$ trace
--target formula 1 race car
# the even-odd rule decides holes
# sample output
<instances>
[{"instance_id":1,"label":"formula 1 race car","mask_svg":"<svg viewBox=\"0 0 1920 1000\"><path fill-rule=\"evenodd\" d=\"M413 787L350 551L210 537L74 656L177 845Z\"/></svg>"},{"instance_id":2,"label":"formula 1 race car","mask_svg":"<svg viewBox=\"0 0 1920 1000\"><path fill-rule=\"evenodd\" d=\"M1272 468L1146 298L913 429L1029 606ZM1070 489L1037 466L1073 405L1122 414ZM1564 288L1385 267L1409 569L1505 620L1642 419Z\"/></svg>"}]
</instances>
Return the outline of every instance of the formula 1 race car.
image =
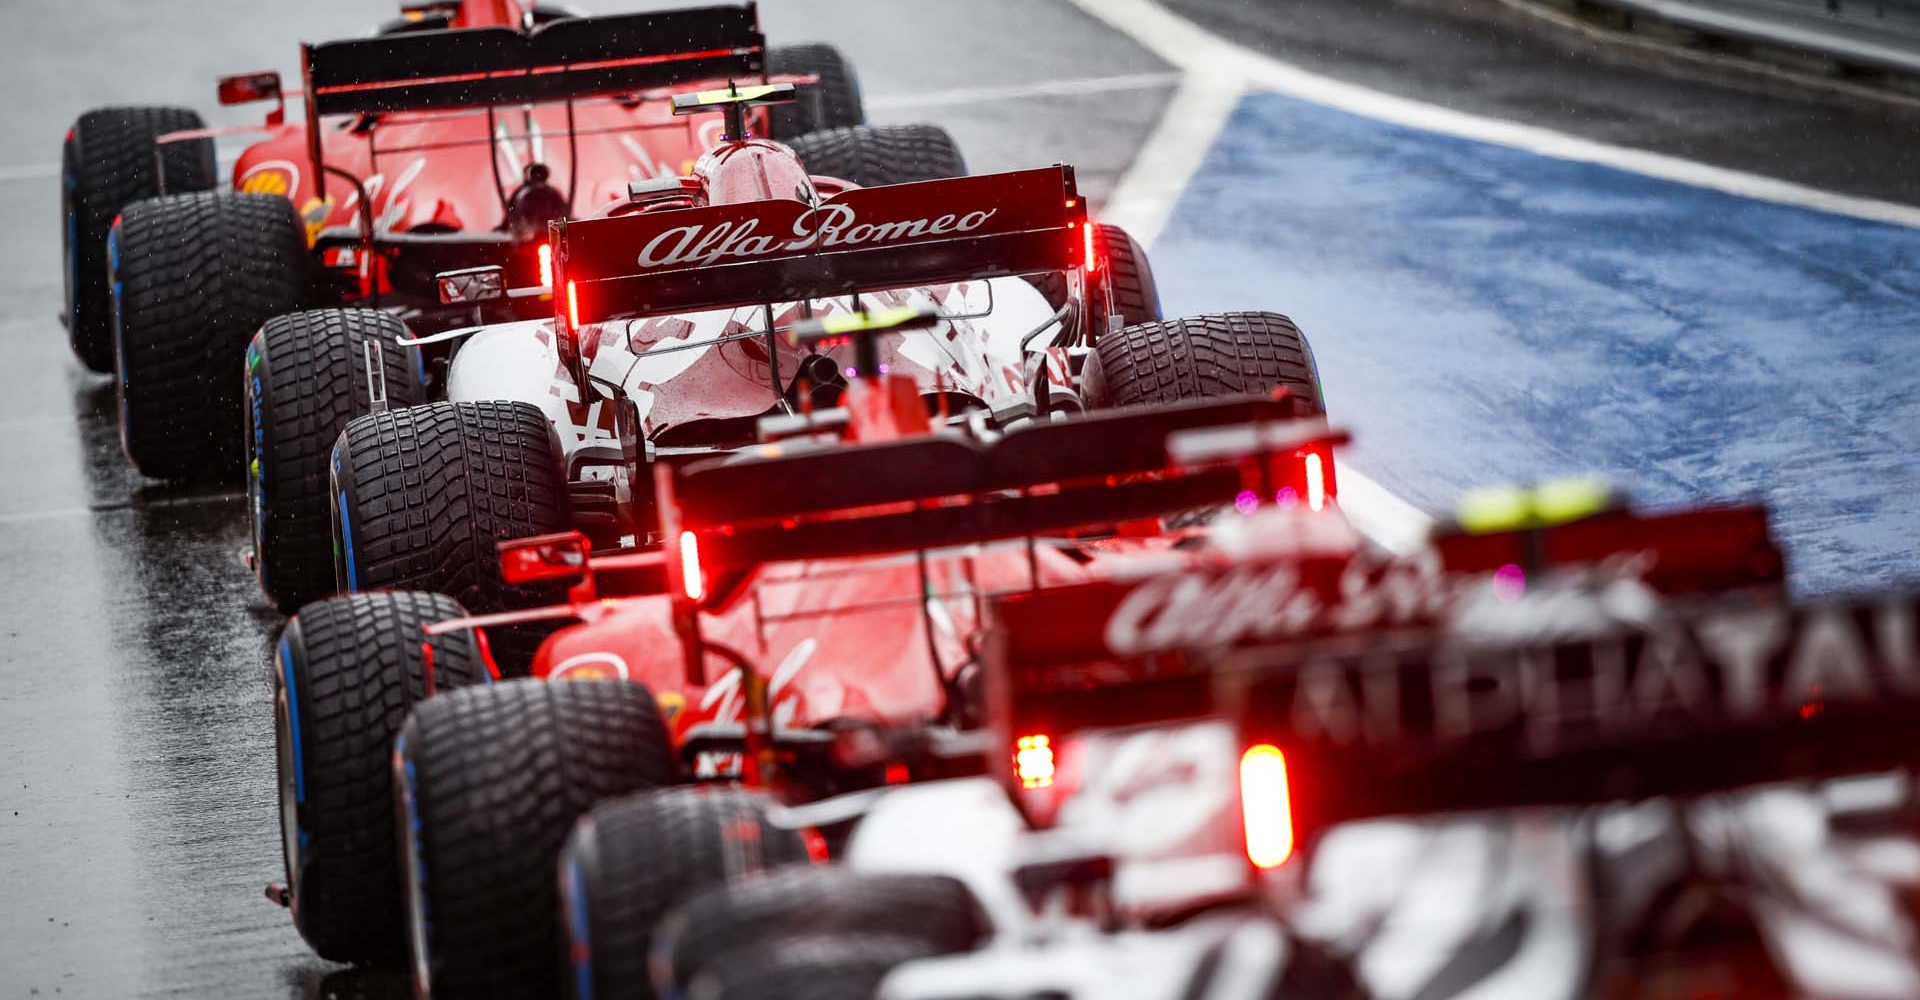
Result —
<instances>
[{"instance_id":1,"label":"formula 1 race car","mask_svg":"<svg viewBox=\"0 0 1920 1000\"><path fill-rule=\"evenodd\" d=\"M526 995L559 982L554 863L577 818L603 799L648 788L658 791L594 815L569 856L586 912L606 916L591 936L591 953L616 963L575 972L582 994L623 995L620 965L643 956L653 917L689 888L739 872L830 852L837 836L825 820L783 825L767 821L766 796L795 805L979 767L981 602L992 592L1104 578L1157 558L1201 526L1161 532L1163 517L1233 504L1249 491L1323 510L1336 486L1325 441L1304 440L1247 468L1238 459L1171 465L1163 445L1171 429L1296 419L1320 411L1315 376L1303 365L1271 395L1203 395L1203 385L1182 379L1188 399L1078 413L1037 409L996 429L981 410L928 411L909 336L931 330L957 355L965 348L955 319L925 305L879 313L834 311L772 329L784 345L834 351L845 407L767 420L765 444L684 464L657 463L651 497L664 547L599 554L578 530L500 543L502 580L561 584L569 598L552 606L468 617L446 596L396 591L331 598L303 608L287 628L277 659L281 789L289 886L276 891L315 950L330 958L390 958L406 913L417 984L439 995ZM929 245L843 250L826 258L839 279L880 284L889 273L977 283L975 252L986 252L1013 272L1077 269L1084 259L1083 214L1066 167L915 185L935 224L970 230ZM1106 335L1091 361L1116 395L1165 372L1130 360L1170 343L1154 323ZM533 657L534 678L489 684L488 636L528 621L564 622ZM821 279L789 257L730 265L744 300L801 298L770 283ZM567 274L598 259L598 232L627 260L634 227L570 223ZM1253 339L1293 328L1276 316L1239 314L1186 320L1190 330ZM626 286L649 302L704 295L697 270ZM897 224L874 203L842 195L823 204L851 206L843 233ZM584 319L630 277L589 281L566 274ZM666 214L674 238L695 244L702 216ZM396 782L404 813L397 828L384 809ZM406 834L392 850L370 847L394 827ZM994 192L991 209L969 209L977 191ZM703 786L741 780L758 791Z\"/></svg>"},{"instance_id":2,"label":"formula 1 race car","mask_svg":"<svg viewBox=\"0 0 1920 1000\"><path fill-rule=\"evenodd\" d=\"M615 215L556 226L554 317L478 325L420 339L426 346L457 345L445 378L446 400L356 417L332 449L331 481L285 465L321 449L323 428L272 426L274 408L261 403L254 505L258 564L266 589L284 609L336 590L411 589L447 592L478 612L556 601L559 590L511 588L498 576L497 541L581 529L599 552L659 544L652 469L756 444L761 420L773 419L775 435L824 426L857 368L847 346L783 343L778 333L798 322L860 309L936 309L941 319L885 345L878 364L912 378L926 410L1000 429L1042 407L1062 411L1288 384L1308 392L1312 358L1287 321L1261 318L1162 324L1144 253L1120 229L1089 224L1071 169L1060 166L969 178L940 130L910 126L893 131L946 153L893 159L888 180L946 179L869 188L813 173L784 145L735 133L697 164L692 177L640 186ZM685 97L685 111L725 110L786 97L780 84ZM448 275L451 295L486 305L503 300L499 273ZM1249 366L1237 372L1214 363L1214 351L1229 351ZM1091 344L1113 364L1078 361ZM848 134L862 158L881 151Z\"/></svg>"},{"instance_id":3,"label":"formula 1 race car","mask_svg":"<svg viewBox=\"0 0 1920 1000\"><path fill-rule=\"evenodd\" d=\"M798 979L837 984L810 996L918 1000L996 997L1358 997L1459 992L1515 997L1899 996L1918 981L1899 889L1847 857L1839 778L1907 788L1920 757L1907 735L1920 717L1913 672L1920 603L1909 595L1789 605L1763 511L1737 507L1648 515L1591 506L1592 493L1556 489L1534 498L1515 492L1466 519L1522 526L1445 532L1410 560L1310 543L1297 526L1246 523L1234 543L1144 578L1004 595L993 603L994 789L971 780L894 791L865 813L839 873L774 874L707 891L659 925L652 964L655 989L733 1000L780 995ZM873 898L909 873L950 883L942 915L917 921ZM813 918L793 888L802 882L833 885L835 912ZM991 919L952 933L969 897Z\"/></svg>"},{"instance_id":4,"label":"formula 1 race car","mask_svg":"<svg viewBox=\"0 0 1920 1000\"><path fill-rule=\"evenodd\" d=\"M82 114L65 139L63 190L68 329L77 355L87 367L117 376L123 448L144 474L165 479L236 475L241 468L239 384L231 375L255 332L270 318L317 306L352 304L372 310L306 316L326 333L273 363L325 371L338 384L369 384L368 359L380 362L392 403L411 402L432 372L395 344L407 331L434 332L468 320L472 310L441 305L433 277L443 270L484 265L504 266L522 286L542 284L548 222L626 198L630 181L675 176L712 144L713 135L669 115L665 90L705 81L781 79L809 84L808 99L757 118L756 127L784 139L864 122L859 89L845 60L825 45L766 50L753 4L586 18L527 0L448 0L412 4L376 37L303 46L301 91L285 91L276 72L222 78L220 103L275 102L262 129L210 130L187 108L112 107ZM230 189L217 178L212 137L224 131L266 131L235 163ZM323 394L289 404L288 421L339 419L366 409L344 395ZM304 103L305 124L284 122L290 95Z\"/></svg>"},{"instance_id":5,"label":"formula 1 race car","mask_svg":"<svg viewBox=\"0 0 1920 1000\"><path fill-rule=\"evenodd\" d=\"M492 540L586 525L605 547L646 533L633 515L624 446L648 457L744 443L758 414L790 408L806 357L774 358L745 331L778 303L728 309L732 290L676 277L675 282L710 290L669 305L606 293L595 315L551 294L556 271L570 271L578 288L636 268L632 256L569 264L568 227L548 233L542 219L542 274L495 263L449 269L434 280L436 298L465 321L453 329L413 336L389 312L332 308L280 316L259 329L248 350L245 405L255 569L263 589L285 612L332 592L398 586L445 590L482 609L495 606ZM611 233L655 233L707 220L676 211L748 205L781 191L781 205L808 204L862 186L955 177L966 173L959 151L944 130L924 125L838 128L781 143L753 135L754 121L794 107L798 95L790 82L681 94L672 101L675 116L718 111L728 117L719 137L682 175L638 179L592 209ZM452 477L511 506L482 511L444 488ZM980 324L1037 323L1017 300ZM986 400L983 378L929 373ZM637 418L623 445L615 414ZM440 523L442 532L417 533L424 517ZM679 262L661 262L648 269L678 275ZM687 125L685 136L713 134Z\"/></svg>"}]
</instances>

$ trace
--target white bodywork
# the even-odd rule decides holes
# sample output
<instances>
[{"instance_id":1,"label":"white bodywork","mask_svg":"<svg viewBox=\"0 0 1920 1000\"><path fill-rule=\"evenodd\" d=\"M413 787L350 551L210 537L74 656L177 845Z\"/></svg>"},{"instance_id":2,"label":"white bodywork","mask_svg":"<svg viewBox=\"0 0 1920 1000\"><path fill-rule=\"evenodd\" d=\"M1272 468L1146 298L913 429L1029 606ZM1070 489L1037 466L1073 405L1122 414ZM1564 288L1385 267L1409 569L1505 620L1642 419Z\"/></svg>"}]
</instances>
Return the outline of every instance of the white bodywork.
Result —
<instances>
[{"instance_id":1,"label":"white bodywork","mask_svg":"<svg viewBox=\"0 0 1920 1000\"><path fill-rule=\"evenodd\" d=\"M607 385L616 385L636 402L647 435L702 420L749 417L778 409L762 337L721 341L723 337L765 332L767 310L758 306L595 324L581 330L591 386L584 394L560 359L550 319L482 326L463 338L448 371L448 397L457 402L516 400L539 406L550 418L570 459L586 447L617 444ZM863 295L863 307L928 306L956 319L891 337L883 349L883 364L911 373L926 392L944 391L972 397L991 407L1025 391L1020 339L1046 323L1054 310L1032 284L1018 277ZM1064 351L1046 352L1053 386L1072 385ZM811 302L815 316L847 311L852 303L844 298ZM776 329L801 318L797 304L773 307ZM790 383L797 371L799 354L781 351L781 379ZM851 363L851 347L826 351L843 370Z\"/></svg>"}]
</instances>

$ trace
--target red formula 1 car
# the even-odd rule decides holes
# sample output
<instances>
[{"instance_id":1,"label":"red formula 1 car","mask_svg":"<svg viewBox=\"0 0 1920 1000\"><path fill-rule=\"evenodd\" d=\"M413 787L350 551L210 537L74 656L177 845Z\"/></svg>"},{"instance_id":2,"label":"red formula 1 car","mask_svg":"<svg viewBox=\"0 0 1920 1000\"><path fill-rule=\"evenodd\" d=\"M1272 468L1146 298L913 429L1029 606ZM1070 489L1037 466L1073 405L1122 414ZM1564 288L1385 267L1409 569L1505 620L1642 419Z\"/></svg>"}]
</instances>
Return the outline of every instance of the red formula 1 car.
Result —
<instances>
[{"instance_id":1,"label":"red formula 1 car","mask_svg":"<svg viewBox=\"0 0 1920 1000\"><path fill-rule=\"evenodd\" d=\"M233 474L241 467L239 384L231 375L253 333L269 318L315 306L353 303L380 311L335 317L329 349L284 363L339 370L339 382L368 383L367 358L384 355L387 389L398 402L433 373L393 346L407 325L430 332L467 319L471 310L442 307L432 277L460 266L501 265L517 275L516 285L538 285L548 264L542 244L550 221L626 198L629 182L677 175L713 143L715 131L670 115L666 90L705 81L785 79L813 84L806 99L754 123L778 136L862 123L860 92L845 61L824 45L766 51L752 3L633 15L577 18L526 0L450 0L411 5L378 37L304 46L302 90L284 94L277 73L250 74L221 80L221 103L274 101L261 139L243 152L226 185L216 176L211 131L186 108L106 108L83 114L65 140L63 195L69 332L86 366L117 375L123 445L140 471L160 479ZM288 96L304 104L305 124L284 122Z\"/></svg>"},{"instance_id":2,"label":"red formula 1 car","mask_svg":"<svg viewBox=\"0 0 1920 1000\"><path fill-rule=\"evenodd\" d=\"M831 401L839 375L823 376L811 351L769 346L749 331L801 309L840 310L845 302L741 304L684 273L687 261L645 261L632 249L569 265L565 247L545 238L537 245L551 271L569 270L580 289L631 272L680 286L678 297L599 311L590 291L584 312L551 294L552 274L534 275L496 264L441 271L440 300L466 318L459 327L409 338L391 316L364 308L315 310L276 317L248 346L244 397L254 561L262 590L286 613L333 592L397 587L448 592L478 611L504 607L491 544L499 539L581 527L604 549L647 542L652 523L647 462L750 444L758 416L792 411L804 384L809 401ZM858 126L819 131L783 143L755 133L755 121L802 98L786 81L672 95L676 116L715 114L723 133L682 175L636 181L590 214L597 219L647 218L613 223L612 232L678 233L684 208L812 207L825 219L851 209L911 212L897 200L875 200L857 188L963 176L966 167L950 135L931 125ZM997 375L988 346L998 332L1001 358L1015 356L1010 342L1050 315L1054 306L1022 278L971 284L978 307L959 306L954 351L919 353L927 389L952 394L955 405L993 405L1018 387ZM946 303L956 292L946 287L874 291L884 301L906 298ZM483 512L464 500L475 493L512 497L510 507ZM370 379L350 362L362 355L386 359L386 378ZM435 373L424 387L408 374L410 357ZM412 531L426 517L442 524L435 533ZM621 417L635 430L624 444L618 433ZM1133 246L1116 230L1103 237Z\"/></svg>"},{"instance_id":3,"label":"red formula 1 car","mask_svg":"<svg viewBox=\"0 0 1920 1000\"><path fill-rule=\"evenodd\" d=\"M285 424L262 402L254 512L263 581L285 610L337 590L439 590L482 612L556 600L560 591L508 587L499 577L493 545L503 539L580 529L600 552L656 546L661 539L653 489L655 465L690 462L756 444L762 420L837 409L849 378L863 370L847 346L787 343L778 334L799 321L867 309L935 309L940 319L884 343L878 363L911 382L923 409L997 431L1032 416L1037 404L1061 412L1280 383L1311 393L1311 359L1286 321L1259 317L1162 324L1145 254L1118 228L1088 224L1069 168L1057 167L967 178L945 132L923 125L833 132L860 161L877 161L896 183L870 187L809 171L820 160L804 138L792 146L733 132L685 177L640 186L607 217L570 221L557 230L555 314L545 319L487 322L430 337L453 351L441 401L354 418L337 442L314 435L312 422ZM684 96L684 110L710 112L783 97L784 83ZM1260 364L1224 373L1206 357L1215 340ZM331 480L301 473L322 448L332 449ZM1098 337L1118 368L1079 360ZM278 400L282 376L269 371L257 399ZM894 138L913 140L898 161L884 155ZM449 284L500 276L450 275Z\"/></svg>"},{"instance_id":4,"label":"red formula 1 car","mask_svg":"<svg viewBox=\"0 0 1920 1000\"><path fill-rule=\"evenodd\" d=\"M918 300L875 311L795 309L730 340L761 350L755 378L794 350L843 405L763 419L761 445L681 463L650 463L641 490L664 546L596 555L581 532L505 542L499 571L507 582L560 584L572 593L555 606L466 618L449 598L398 591L328 599L300 611L278 654L280 755L290 903L305 938L329 958L379 958L396 950L408 912L417 982L437 993L468 996L495 982L525 993L556 983L554 861L576 818L604 797L661 788L593 821L597 835L654 838L639 867L595 868L591 842L575 851L596 912L626 913L595 940L594 955L638 962L651 919L685 887L829 847L766 819L760 798L735 790L675 786L746 779L793 803L943 772L979 718L979 603L993 591L1094 579L1158 557L1181 536L1159 531L1163 515L1234 504L1246 492L1324 508L1334 495L1332 465L1322 442L1305 441L1251 470L1232 460L1171 467L1163 443L1170 429L1317 414L1318 384L1299 332L1280 316L1232 314L1100 330L1070 307L1086 301L1087 215L1067 167L853 191L816 204L748 203L567 224L558 246L565 330L647 313L850 296L879 307L888 289L962 287L1038 272L1065 276L1067 304L1016 338L1027 363L990 367L959 316ZM564 623L532 659L536 679L488 684L485 631L532 621ZM1170 378L1199 349L1236 349L1292 363L1229 385L1221 376ZM393 751L408 832L394 853L361 853L390 820L362 807L393 795L384 748L421 697ZM972 403L961 379L978 376L1022 388L995 411ZM629 470L642 469L636 419L620 420ZM945 393L925 383L952 360ZM904 726L920 749L904 749L889 735Z\"/></svg>"}]
</instances>

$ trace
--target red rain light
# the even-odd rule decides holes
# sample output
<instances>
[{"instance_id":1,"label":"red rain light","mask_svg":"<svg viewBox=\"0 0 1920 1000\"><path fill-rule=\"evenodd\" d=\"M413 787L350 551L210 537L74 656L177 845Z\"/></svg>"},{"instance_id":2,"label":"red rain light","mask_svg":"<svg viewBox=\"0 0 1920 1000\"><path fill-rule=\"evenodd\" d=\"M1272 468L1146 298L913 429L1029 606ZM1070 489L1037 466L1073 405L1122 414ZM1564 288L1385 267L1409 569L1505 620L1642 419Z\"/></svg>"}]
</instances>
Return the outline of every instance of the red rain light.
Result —
<instances>
[{"instance_id":1,"label":"red rain light","mask_svg":"<svg viewBox=\"0 0 1920 1000\"><path fill-rule=\"evenodd\" d=\"M1294 834L1286 760L1281 750L1272 744L1259 744L1243 752L1239 770L1246 852L1250 862L1260 869L1270 869L1287 862L1294 850Z\"/></svg>"},{"instance_id":2,"label":"red rain light","mask_svg":"<svg viewBox=\"0 0 1920 1000\"><path fill-rule=\"evenodd\" d=\"M1308 452L1304 459L1304 476L1306 491L1306 499L1310 510L1318 512L1324 509L1327 497L1326 474L1323 458L1318 451Z\"/></svg>"},{"instance_id":3,"label":"red rain light","mask_svg":"<svg viewBox=\"0 0 1920 1000\"><path fill-rule=\"evenodd\" d=\"M540 243L537 248L539 284L550 289L553 283L552 247L547 243Z\"/></svg>"},{"instance_id":4,"label":"red rain light","mask_svg":"<svg viewBox=\"0 0 1920 1000\"><path fill-rule=\"evenodd\" d=\"M1014 758L1015 768L1023 788L1045 788L1052 786L1055 775L1055 764L1049 736L1041 734L1018 737L1016 741Z\"/></svg>"},{"instance_id":5,"label":"red rain light","mask_svg":"<svg viewBox=\"0 0 1920 1000\"><path fill-rule=\"evenodd\" d=\"M1099 263L1096 251L1095 232L1096 226L1089 221L1084 230L1084 250L1085 270L1091 274L1098 270Z\"/></svg>"},{"instance_id":6,"label":"red rain light","mask_svg":"<svg viewBox=\"0 0 1920 1000\"><path fill-rule=\"evenodd\" d=\"M574 281L569 280L566 290L569 326L570 330L577 330L579 323L579 313L576 286Z\"/></svg>"},{"instance_id":7,"label":"red rain light","mask_svg":"<svg viewBox=\"0 0 1920 1000\"><path fill-rule=\"evenodd\" d=\"M681 531L679 546L684 591L687 598L694 601L700 601L704 596L704 581L700 561L697 537L692 531Z\"/></svg>"}]
</instances>

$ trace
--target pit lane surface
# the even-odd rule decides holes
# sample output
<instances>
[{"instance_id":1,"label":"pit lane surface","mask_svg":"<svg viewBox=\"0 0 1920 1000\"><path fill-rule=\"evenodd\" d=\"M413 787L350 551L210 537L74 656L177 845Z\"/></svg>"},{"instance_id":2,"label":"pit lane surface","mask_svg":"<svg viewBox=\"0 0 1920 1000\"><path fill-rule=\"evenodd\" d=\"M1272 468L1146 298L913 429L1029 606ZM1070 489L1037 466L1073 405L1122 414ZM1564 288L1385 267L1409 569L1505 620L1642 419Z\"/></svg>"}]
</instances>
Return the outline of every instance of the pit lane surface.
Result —
<instances>
[{"instance_id":1,"label":"pit lane surface","mask_svg":"<svg viewBox=\"0 0 1920 1000\"><path fill-rule=\"evenodd\" d=\"M132 101L208 106L215 73L291 63L294 41L355 33L391 11L389 3L165 5L115 1L33 9L0 42L6 147L0 160L0 334L0 551L7 559L0 636L0 995L260 997L387 994L396 984L340 973L311 958L259 886L279 876L264 660L278 618L260 605L238 557L246 540L238 497L162 490L130 477L116 449L110 390L72 363L54 317L60 302L54 163L62 130L87 105ZM1723 406L1758 393L1749 422L1721 418L1714 442L1731 447L1770 411L1782 433L1805 433L1807 414L1770 400L1827 391L1813 359L1740 370L1730 349L1693 354L1638 343L1677 331L1649 326L1668 302L1618 300L1595 289L1646 282L1636 251L1714 219L1680 265L1655 269L1685 280L1664 294L1724 346L1758 310L1736 293L1753 286L1793 306L1808 289L1870 316L1867 330L1836 320L1820 336L1860 381L1818 402L1854 420L1811 424L1869 439L1856 462L1891 460L1886 442L1912 437L1913 372L1871 348L1914 323L1911 237L1704 195L1356 122L1299 100L1256 95L1236 104L1218 142L1207 131L1192 196L1178 200L1155 252L1169 311L1267 306L1294 312L1316 337L1335 406L1380 445L1361 453L1367 471L1419 502L1438 502L1460 484L1574 466L1639 471L1629 436L1564 425L1628 392L1623 421L1665 440L1649 386L1619 376L1682 361L1733 368ZM1574 62L1513 25L1496 73L1483 54L1494 32L1421 3L1408 8L1373 0L1257 5L1192 1L1179 10L1326 73L1550 126L1873 197L1914 200L1913 119L1888 110L1785 97L1794 120L1758 121L1746 86L1584 50ZM772 0L762 8L772 38L840 43L859 66L876 121L934 120L953 129L976 171L1069 160L1094 198L1111 192L1160 123L1171 66L1067 4ZM1908 521L1886 528L1889 508L1917 485L1910 466L1862 470L1843 496L1789 496L1815 517L1868 525L1867 559L1913 539ZM1565 213L1602 219L1613 281L1541 280L1565 269L1570 226L1523 227L1527 240L1499 240L1500 232L1566 200ZM1703 265L1776 224L1829 253L1800 252L1781 290L1736 264L1718 271ZM1695 444L1655 481L1666 495L1713 495L1744 485ZM1402 960L1387 974L1415 991L1432 970ZM1462 892L1456 881L1406 891L1442 905ZM1572 66L1583 112L1550 94ZM1580 315L1571 332L1547 340L1542 316ZM1451 853L1465 859L1485 849L1470 829ZM1596 302L1622 322L1589 316Z\"/></svg>"},{"instance_id":2,"label":"pit lane surface","mask_svg":"<svg viewBox=\"0 0 1920 1000\"><path fill-rule=\"evenodd\" d=\"M176 103L201 108L213 125L259 120L252 110L220 111L211 98L214 75L275 65L296 80L297 41L357 35L395 10L391 2L158 4L119 0L67 5L40 4L11 18L0 48L5 145L0 161L0 329L0 550L5 560L0 639L0 996L257 998L403 993L393 981L338 973L306 952L285 915L262 898L262 885L282 877L274 802L267 649L280 618L263 607L239 558L246 543L244 506L238 496L178 492L139 482L118 453L111 388L73 363L54 317L61 307L56 168L61 136L83 108L110 103ZM1100 196L1126 166L1168 92L1167 67L1070 6L1016 1L886 3L779 0L762 4L764 26L775 41L834 41L857 65L876 122L933 121L949 126L977 171L1073 161L1090 196ZM607 2L585 5L606 13L640 6Z\"/></svg>"}]
</instances>

